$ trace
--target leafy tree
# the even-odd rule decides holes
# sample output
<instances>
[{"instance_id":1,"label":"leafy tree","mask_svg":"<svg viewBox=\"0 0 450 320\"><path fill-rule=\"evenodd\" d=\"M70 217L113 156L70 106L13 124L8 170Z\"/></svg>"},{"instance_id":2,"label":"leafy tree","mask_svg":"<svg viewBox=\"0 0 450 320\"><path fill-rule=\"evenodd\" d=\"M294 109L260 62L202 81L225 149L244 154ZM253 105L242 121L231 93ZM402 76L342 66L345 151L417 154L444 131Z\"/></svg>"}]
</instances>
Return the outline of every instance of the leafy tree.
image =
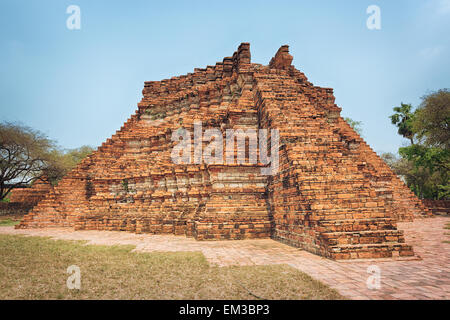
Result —
<instances>
[{"instance_id":1,"label":"leafy tree","mask_svg":"<svg viewBox=\"0 0 450 320\"><path fill-rule=\"evenodd\" d=\"M435 147L429 147L422 145L417 144L406 147L399 148L399 154L404 158L408 160L413 162L415 166L428 168L433 172L439 171L446 172L450 171L450 164L449 160L450 154L450 149L443 149Z\"/></svg>"},{"instance_id":2,"label":"leafy tree","mask_svg":"<svg viewBox=\"0 0 450 320\"><path fill-rule=\"evenodd\" d=\"M399 149L400 159L394 158L390 155L384 155L384 159L393 170L404 178L408 186L421 198L431 198L438 199L450 197L450 151L449 147L450 135L449 125L450 119L450 91L443 89L422 97L422 104L414 112L411 105L402 103L400 107L394 107L394 113L390 118L392 123L398 127L398 133L411 141L411 145Z\"/></svg>"},{"instance_id":3,"label":"leafy tree","mask_svg":"<svg viewBox=\"0 0 450 320\"><path fill-rule=\"evenodd\" d=\"M360 121L356 121L348 117L345 117L344 120L360 135L362 135L362 122Z\"/></svg>"},{"instance_id":4,"label":"leafy tree","mask_svg":"<svg viewBox=\"0 0 450 320\"><path fill-rule=\"evenodd\" d=\"M441 185L437 186L439 187L438 195L438 199L450 199L450 184L446 184L448 185Z\"/></svg>"},{"instance_id":5,"label":"leafy tree","mask_svg":"<svg viewBox=\"0 0 450 320\"><path fill-rule=\"evenodd\" d=\"M70 150L62 150L51 140L42 133L29 127L15 123L0 123L0 200L6 199L10 191L16 187L29 184L36 180L46 177L51 183L55 184L69 171L77 165L82 159L94 150L88 146Z\"/></svg>"},{"instance_id":6,"label":"leafy tree","mask_svg":"<svg viewBox=\"0 0 450 320\"><path fill-rule=\"evenodd\" d=\"M404 158L399 158L391 153L385 153L380 156L388 165L405 183L419 198L443 198L439 196L439 183L441 180L439 173L433 173L427 168L413 165L414 163Z\"/></svg>"},{"instance_id":7,"label":"leafy tree","mask_svg":"<svg viewBox=\"0 0 450 320\"><path fill-rule=\"evenodd\" d=\"M95 150L90 146L85 145L79 148L71 149L70 149L66 152L66 156L72 163L71 167L73 168L87 156L93 152Z\"/></svg>"},{"instance_id":8,"label":"leafy tree","mask_svg":"<svg viewBox=\"0 0 450 320\"><path fill-rule=\"evenodd\" d=\"M83 147L73 149L65 150L60 150L58 149L52 150L51 155L50 153L51 160L48 167L44 171L49 180L52 184L56 184L71 170L83 159L88 155L93 152L93 148L89 146L81 146Z\"/></svg>"},{"instance_id":9,"label":"leafy tree","mask_svg":"<svg viewBox=\"0 0 450 320\"><path fill-rule=\"evenodd\" d=\"M398 171L396 170L394 170L399 160L393 153L382 153L380 156L392 170L399 175L401 174L396 172Z\"/></svg>"},{"instance_id":10,"label":"leafy tree","mask_svg":"<svg viewBox=\"0 0 450 320\"><path fill-rule=\"evenodd\" d=\"M4 122L6 123L0 123L0 200L3 200L13 188L22 185L27 184L42 176L44 170L48 167L51 160L51 152L56 148L55 144L42 133L38 131L22 125Z\"/></svg>"},{"instance_id":11,"label":"leafy tree","mask_svg":"<svg viewBox=\"0 0 450 320\"><path fill-rule=\"evenodd\" d=\"M401 103L401 107L395 107L392 109L396 112L392 115L390 117L392 124L396 125L398 129L398 134L410 140L411 144L414 144L414 138L413 123L415 116L414 112L412 112L412 104L407 104Z\"/></svg>"},{"instance_id":12,"label":"leafy tree","mask_svg":"<svg viewBox=\"0 0 450 320\"><path fill-rule=\"evenodd\" d=\"M413 168L411 171L415 174L420 175L423 179L427 177L421 185L415 185L413 190L420 198L442 198L446 196L445 191L449 185L450 163L450 150L416 144L407 147L403 147L398 150L403 159L407 160L413 164Z\"/></svg>"},{"instance_id":13,"label":"leafy tree","mask_svg":"<svg viewBox=\"0 0 450 320\"><path fill-rule=\"evenodd\" d=\"M420 106L417 110L415 120L413 124L414 130L417 134L419 138L424 138L424 143L428 146L432 146L449 149L450 141L450 91L447 89L442 89L424 96L422 98L422 102Z\"/></svg>"}]
</instances>

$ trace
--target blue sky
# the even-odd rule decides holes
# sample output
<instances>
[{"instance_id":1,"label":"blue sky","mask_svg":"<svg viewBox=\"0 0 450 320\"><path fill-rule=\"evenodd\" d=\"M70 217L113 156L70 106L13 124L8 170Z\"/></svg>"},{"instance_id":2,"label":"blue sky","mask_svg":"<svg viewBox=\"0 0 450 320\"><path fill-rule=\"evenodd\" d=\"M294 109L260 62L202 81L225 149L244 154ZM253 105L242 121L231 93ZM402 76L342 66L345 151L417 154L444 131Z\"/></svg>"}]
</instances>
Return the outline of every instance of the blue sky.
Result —
<instances>
[{"instance_id":1,"label":"blue sky","mask_svg":"<svg viewBox=\"0 0 450 320\"><path fill-rule=\"evenodd\" d=\"M375 151L395 152L406 140L401 139L388 119L393 107L401 102L419 104L421 96L431 91L450 87L450 0L344 1L146 1L76 1L48 0L38 1L2 0L0 6L0 121L17 121L42 131L67 149L85 145L98 146L115 132L135 110L140 99L144 81L158 80L192 72L194 68L213 64L232 54L241 42L251 42L252 62L267 64L281 45L288 44L294 59L293 64L316 85L334 88L337 103L343 110L341 114L363 122L363 136ZM69 30L66 26L67 15L66 10L69 5L78 5L81 10L81 30ZM368 30L366 8L373 4L381 7L381 30Z\"/></svg>"}]
</instances>

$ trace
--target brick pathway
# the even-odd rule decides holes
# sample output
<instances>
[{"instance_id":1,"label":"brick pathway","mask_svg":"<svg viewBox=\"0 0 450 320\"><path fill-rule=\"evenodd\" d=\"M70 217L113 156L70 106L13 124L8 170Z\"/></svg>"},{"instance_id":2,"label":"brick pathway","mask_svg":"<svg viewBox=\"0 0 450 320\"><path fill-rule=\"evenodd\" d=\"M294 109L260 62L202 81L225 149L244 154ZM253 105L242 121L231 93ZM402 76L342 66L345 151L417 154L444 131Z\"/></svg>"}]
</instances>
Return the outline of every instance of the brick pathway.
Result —
<instances>
[{"instance_id":1,"label":"brick pathway","mask_svg":"<svg viewBox=\"0 0 450 320\"><path fill-rule=\"evenodd\" d=\"M427 219L419 219L414 222L399 223L399 228L405 230L406 241L414 247L416 255L413 259L395 260L390 259L357 261L332 261L269 239L257 240L224 241L200 242L184 236L136 234L113 231L74 231L70 229L21 229L17 230L11 227L0 227L0 234L20 234L38 236L49 236L56 239L75 240L86 240L91 244L100 244L104 245L125 244L136 245L136 251L150 252L155 251L200 251L205 255L209 262L220 266L237 265L289 264L336 289L345 296L352 299L450 299L450 244L442 242L450 239L450 230L444 230L445 223L450 223L450 217L438 217ZM381 288L377 290L368 290L366 283L368 277L367 268L371 264L379 267L381 271Z\"/></svg>"}]
</instances>

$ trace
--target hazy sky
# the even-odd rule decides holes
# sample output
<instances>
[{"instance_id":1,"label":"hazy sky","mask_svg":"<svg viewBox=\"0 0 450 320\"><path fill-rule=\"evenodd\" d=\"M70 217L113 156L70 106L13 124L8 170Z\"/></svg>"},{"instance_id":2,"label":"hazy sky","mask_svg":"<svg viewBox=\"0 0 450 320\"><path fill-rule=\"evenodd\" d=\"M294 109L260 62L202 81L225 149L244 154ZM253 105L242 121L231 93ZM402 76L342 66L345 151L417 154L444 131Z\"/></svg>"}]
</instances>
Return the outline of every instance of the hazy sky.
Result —
<instances>
[{"instance_id":1,"label":"hazy sky","mask_svg":"<svg viewBox=\"0 0 450 320\"><path fill-rule=\"evenodd\" d=\"M0 0L0 120L17 121L43 131L65 148L72 148L84 145L98 146L118 129L135 110L140 99L144 81L158 80L192 72L194 68L213 64L232 54L241 42L251 42L252 62L267 64L281 45L288 44L294 59L293 64L316 85L334 88L337 104L344 109L341 114L363 122L363 136L375 151L396 151L405 141L398 136L388 117L392 112L392 107L403 102L417 105L425 93L450 86L450 0L344 1L173 1L76 1L48 0L36 1ZM367 15L366 10L369 5L378 5L381 9L381 30L369 30L366 26ZM66 26L67 15L66 10L69 5L78 5L81 10L81 30L69 30Z\"/></svg>"}]
</instances>

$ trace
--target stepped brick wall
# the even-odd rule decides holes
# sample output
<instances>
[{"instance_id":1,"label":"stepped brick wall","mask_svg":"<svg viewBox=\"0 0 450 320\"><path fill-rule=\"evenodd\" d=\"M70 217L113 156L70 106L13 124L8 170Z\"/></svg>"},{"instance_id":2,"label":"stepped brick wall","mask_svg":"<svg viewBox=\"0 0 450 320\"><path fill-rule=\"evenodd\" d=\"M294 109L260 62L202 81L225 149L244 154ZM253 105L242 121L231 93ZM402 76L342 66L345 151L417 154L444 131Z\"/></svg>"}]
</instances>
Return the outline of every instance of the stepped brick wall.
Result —
<instances>
[{"instance_id":1,"label":"stepped brick wall","mask_svg":"<svg viewBox=\"0 0 450 320\"><path fill-rule=\"evenodd\" d=\"M423 203L433 214L438 215L450 215L450 200L441 200L423 199L422 201Z\"/></svg>"},{"instance_id":2,"label":"stepped brick wall","mask_svg":"<svg viewBox=\"0 0 450 320\"><path fill-rule=\"evenodd\" d=\"M26 205L33 206L37 204L41 200L50 192L52 191L53 187L51 183L45 179L39 179L34 182L30 188L16 188L11 191L10 199L10 203L20 203Z\"/></svg>"},{"instance_id":3,"label":"stepped brick wall","mask_svg":"<svg viewBox=\"0 0 450 320\"><path fill-rule=\"evenodd\" d=\"M14 188L10 193L9 202L0 203L0 215L12 215L10 214L21 215L26 214L40 201L47 196L48 193L52 192L53 188L52 184L45 179L36 180L31 187Z\"/></svg>"},{"instance_id":4,"label":"stepped brick wall","mask_svg":"<svg viewBox=\"0 0 450 320\"><path fill-rule=\"evenodd\" d=\"M398 221L431 214L389 168L342 118L331 89L318 87L309 82L304 74L291 65L293 58L289 53L288 46L282 46L267 66L251 63L250 44L242 43L233 55L216 64L186 75L165 80L145 82L142 99L136 111L120 129L65 177L22 221L18 228L68 226L81 230L119 230L159 234L163 233L191 236L199 240L263 238L270 237L333 259L369 258L413 255L413 251L395 225ZM225 129L279 129L279 170L273 175L261 175L264 163L175 164L170 157L173 148L172 133L179 128L185 128L192 132L196 121L201 121L203 129L220 128L225 139ZM269 144L275 138L269 135ZM239 147L234 145L235 155ZM204 149L209 143L203 142Z\"/></svg>"}]
</instances>

